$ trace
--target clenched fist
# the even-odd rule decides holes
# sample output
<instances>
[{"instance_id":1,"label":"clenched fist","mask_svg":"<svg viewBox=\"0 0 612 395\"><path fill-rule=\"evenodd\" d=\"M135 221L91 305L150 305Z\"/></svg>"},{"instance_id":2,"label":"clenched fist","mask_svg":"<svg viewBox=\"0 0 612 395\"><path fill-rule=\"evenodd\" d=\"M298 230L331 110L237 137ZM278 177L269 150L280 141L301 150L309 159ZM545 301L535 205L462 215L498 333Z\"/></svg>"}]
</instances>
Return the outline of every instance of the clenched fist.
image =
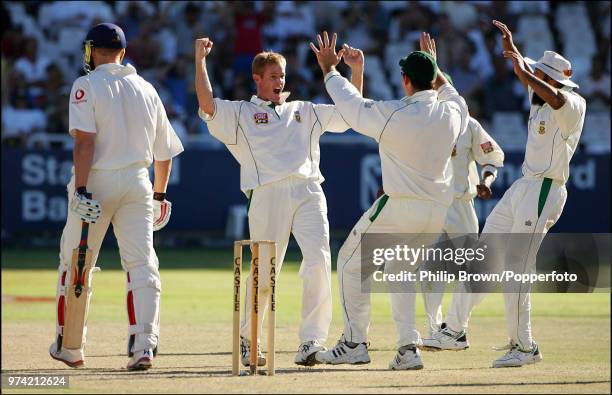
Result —
<instances>
[{"instance_id":1,"label":"clenched fist","mask_svg":"<svg viewBox=\"0 0 612 395\"><path fill-rule=\"evenodd\" d=\"M210 39L206 37L207 38L200 38L195 40L195 52L196 60L201 60L206 57L210 53L212 49L213 43Z\"/></svg>"}]
</instances>

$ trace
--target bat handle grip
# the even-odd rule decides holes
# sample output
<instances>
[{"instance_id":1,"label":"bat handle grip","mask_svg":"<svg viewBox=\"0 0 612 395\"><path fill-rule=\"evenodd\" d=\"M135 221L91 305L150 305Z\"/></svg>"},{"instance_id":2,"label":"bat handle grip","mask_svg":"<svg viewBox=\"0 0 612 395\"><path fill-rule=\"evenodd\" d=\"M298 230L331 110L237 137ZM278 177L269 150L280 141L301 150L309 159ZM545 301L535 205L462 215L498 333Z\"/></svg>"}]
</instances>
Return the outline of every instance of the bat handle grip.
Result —
<instances>
[{"instance_id":1,"label":"bat handle grip","mask_svg":"<svg viewBox=\"0 0 612 395\"><path fill-rule=\"evenodd\" d=\"M82 248L87 248L87 241L88 237L89 223L82 221L81 235L79 247ZM93 198L92 193L88 192L84 194L86 198L91 199Z\"/></svg>"}]
</instances>

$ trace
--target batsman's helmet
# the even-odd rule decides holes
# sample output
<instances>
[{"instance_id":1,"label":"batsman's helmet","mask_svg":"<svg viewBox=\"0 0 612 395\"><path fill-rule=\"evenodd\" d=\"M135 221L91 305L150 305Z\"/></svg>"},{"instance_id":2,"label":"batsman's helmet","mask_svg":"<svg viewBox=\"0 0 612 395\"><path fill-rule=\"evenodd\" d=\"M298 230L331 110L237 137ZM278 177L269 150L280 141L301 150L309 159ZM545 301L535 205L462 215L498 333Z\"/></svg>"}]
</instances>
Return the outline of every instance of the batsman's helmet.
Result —
<instances>
[{"instance_id":1,"label":"batsman's helmet","mask_svg":"<svg viewBox=\"0 0 612 395\"><path fill-rule=\"evenodd\" d=\"M84 65L84 69L88 74L94 67L91 52L91 48L108 48L123 49L127 47L127 44L123 30L117 25L110 23L102 23L93 27L88 33L83 43Z\"/></svg>"}]
</instances>

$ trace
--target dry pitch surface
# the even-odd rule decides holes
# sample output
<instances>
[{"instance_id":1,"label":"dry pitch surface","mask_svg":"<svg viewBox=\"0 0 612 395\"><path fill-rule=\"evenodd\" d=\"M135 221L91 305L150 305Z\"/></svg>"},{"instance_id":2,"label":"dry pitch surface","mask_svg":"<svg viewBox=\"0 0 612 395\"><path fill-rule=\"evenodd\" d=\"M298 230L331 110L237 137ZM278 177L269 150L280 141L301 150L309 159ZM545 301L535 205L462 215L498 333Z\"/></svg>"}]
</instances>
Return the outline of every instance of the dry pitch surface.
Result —
<instances>
[{"instance_id":1,"label":"dry pitch surface","mask_svg":"<svg viewBox=\"0 0 612 395\"><path fill-rule=\"evenodd\" d=\"M468 351L423 353L424 370L395 372L387 370L387 364L394 354L395 328L390 317L387 295L374 295L371 331L371 364L362 366L319 366L304 369L293 364L301 290L297 273L289 266L279 280L276 377L231 377L231 274L226 270L163 270L162 335L159 355L151 371L134 373L125 371L126 315L124 305L124 275L119 271L106 271L96 274L87 348L86 369L73 370L49 358L47 351L54 334L54 306L52 302L19 302L4 296L2 306L2 374L70 374L70 392L207 393L269 392L284 393L326 392L343 393L610 393L610 294L562 295L557 294L533 295L533 330L545 360L537 365L510 369L491 369L489 364L502 353L492 350L492 346L503 344L506 338L502 295L490 295L474 313L469 334L472 346ZM55 272L49 270L31 271L2 270L2 295L54 296ZM332 345L341 332L341 315L335 299L334 304L334 322L327 345ZM424 329L424 318L419 295L418 323ZM3 389L7 393L20 391Z\"/></svg>"}]
</instances>

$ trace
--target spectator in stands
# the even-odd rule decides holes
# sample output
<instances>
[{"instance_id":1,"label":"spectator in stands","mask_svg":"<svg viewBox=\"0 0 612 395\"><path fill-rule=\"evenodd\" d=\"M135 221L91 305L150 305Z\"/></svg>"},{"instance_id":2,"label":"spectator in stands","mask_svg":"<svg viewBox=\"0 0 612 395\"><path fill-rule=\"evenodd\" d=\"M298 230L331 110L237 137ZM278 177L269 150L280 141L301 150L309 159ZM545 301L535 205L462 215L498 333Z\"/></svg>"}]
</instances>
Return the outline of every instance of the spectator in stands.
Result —
<instances>
[{"instance_id":1,"label":"spectator in stands","mask_svg":"<svg viewBox=\"0 0 612 395\"><path fill-rule=\"evenodd\" d=\"M35 132L44 131L47 125L47 120L45 114L42 110L29 107L27 92L20 90L13 95L9 105L2 109L2 145L24 145L28 136Z\"/></svg>"},{"instance_id":2,"label":"spectator in stands","mask_svg":"<svg viewBox=\"0 0 612 395\"><path fill-rule=\"evenodd\" d=\"M24 54L15 63L14 68L23 75L27 83L30 96L40 96L43 92L42 87L45 85L46 69L50 62L47 58L38 56L38 43L36 39L32 37L26 37L24 45Z\"/></svg>"},{"instance_id":3,"label":"spectator in stands","mask_svg":"<svg viewBox=\"0 0 612 395\"><path fill-rule=\"evenodd\" d=\"M49 107L47 107L47 111L48 123L45 131L50 134L54 134L58 136L69 137L67 133L69 129L68 121L69 109L68 111L70 96L70 86L64 86L57 95L57 100L53 102L49 103ZM49 148L65 148L64 144L60 142L52 142Z\"/></svg>"},{"instance_id":4,"label":"spectator in stands","mask_svg":"<svg viewBox=\"0 0 612 395\"><path fill-rule=\"evenodd\" d=\"M230 3L234 13L234 63L233 68L235 75L242 74L251 75L251 63L255 55L263 50L263 28L268 18L263 13L257 12L253 1Z\"/></svg>"},{"instance_id":5,"label":"spectator in stands","mask_svg":"<svg viewBox=\"0 0 612 395\"><path fill-rule=\"evenodd\" d=\"M148 80L153 79L152 72L151 74L152 69L159 65L160 45L155 36L156 32L156 21L152 18L141 23L138 34L131 42L127 50L126 56L131 59L139 70L139 74Z\"/></svg>"},{"instance_id":6,"label":"spectator in stands","mask_svg":"<svg viewBox=\"0 0 612 395\"><path fill-rule=\"evenodd\" d=\"M473 44L466 40L462 40L453 51L455 54L454 59L449 69L449 74L453 76L454 85L459 93L467 100L469 97L474 96L481 87L481 82L476 71L472 69L471 62L475 52Z\"/></svg>"},{"instance_id":7,"label":"spectator in stands","mask_svg":"<svg viewBox=\"0 0 612 395\"><path fill-rule=\"evenodd\" d=\"M461 32L466 32L477 23L478 19L477 9L472 2L462 1L445 1L440 3L441 11L445 12L449 17L450 21L454 28Z\"/></svg>"},{"instance_id":8,"label":"spectator in stands","mask_svg":"<svg viewBox=\"0 0 612 395\"><path fill-rule=\"evenodd\" d=\"M171 64L167 65L162 69L160 74L162 74L160 80L162 82L173 98L174 105L180 107L182 112L187 110L188 91L187 80L187 70L185 60L183 57L179 57Z\"/></svg>"},{"instance_id":9,"label":"spectator in stands","mask_svg":"<svg viewBox=\"0 0 612 395\"><path fill-rule=\"evenodd\" d=\"M585 98L589 104L589 111L600 111L609 112L611 103L611 90L610 85L611 81L609 73L604 70L604 60L601 56L597 55L592 58L591 72L580 81L580 92Z\"/></svg>"},{"instance_id":10,"label":"spectator in stands","mask_svg":"<svg viewBox=\"0 0 612 395\"><path fill-rule=\"evenodd\" d=\"M23 50L25 37L24 38L23 29L21 25L17 25L12 29L7 30L5 34L2 37L2 43L1 47L2 53L2 57L8 60L14 61L16 59L21 55Z\"/></svg>"},{"instance_id":11,"label":"spectator in stands","mask_svg":"<svg viewBox=\"0 0 612 395\"><path fill-rule=\"evenodd\" d=\"M134 38L138 37L140 26L143 20L147 20L148 14L144 7L138 1L129 1L123 4L127 7L122 12L119 21L125 33L125 39L131 42Z\"/></svg>"},{"instance_id":12,"label":"spectator in stands","mask_svg":"<svg viewBox=\"0 0 612 395\"><path fill-rule=\"evenodd\" d=\"M504 58L498 56L493 59L494 71L493 75L485 82L483 91L484 97L484 108L483 114L486 119L490 120L495 112L509 112L521 110L521 98L517 97L514 91L514 79L509 70Z\"/></svg>"},{"instance_id":13,"label":"spectator in stands","mask_svg":"<svg viewBox=\"0 0 612 395\"><path fill-rule=\"evenodd\" d=\"M345 37L350 40L351 46L362 49L364 53L370 53L376 50L376 42L373 38L369 28L372 23L371 20L372 16L365 13L358 2L351 2L349 8L343 12L342 24L338 32L338 36Z\"/></svg>"},{"instance_id":14,"label":"spectator in stands","mask_svg":"<svg viewBox=\"0 0 612 395\"><path fill-rule=\"evenodd\" d=\"M214 19L215 15L210 15L206 18L207 12L203 15L201 6L189 1L184 7L182 13L178 14L176 18L171 21L173 28L177 38L177 50L178 56L187 56L191 57L193 54L193 42L196 37L201 37L207 32L215 32L215 37L220 31L207 23L205 23L205 19ZM216 36L215 40L220 40Z\"/></svg>"},{"instance_id":15,"label":"spectator in stands","mask_svg":"<svg viewBox=\"0 0 612 395\"><path fill-rule=\"evenodd\" d=\"M286 86L294 91L294 96L320 103L329 103L329 97L321 89L312 71L319 70L302 35L310 37L322 29L344 30L343 37L350 37L351 44L369 49L371 61L377 55L383 62L383 72L379 80L365 79L365 89L375 99L383 99L387 91L382 85L394 86L394 74L388 74L397 66L384 61L388 55L401 46L403 55L412 47L421 31L432 31L438 42L438 64L453 73L459 90L465 94L473 112L481 111L485 118L491 118L494 111L516 111L517 99L529 108L529 103L518 80L514 82L514 94L507 83L508 71L493 62L501 52L496 33L488 22L491 18L504 19L512 27L526 15L543 15L553 12L556 6L550 2L481 2L465 1L443 2L423 1L383 2L375 0L356 2L265 1L261 2L154 2L138 0L129 2L90 1L85 8L73 1L27 2L2 3L2 56L2 108L9 108L16 92L26 88L28 107L39 106L48 115L50 129L58 130L56 101L62 90L58 70L48 65L53 62L63 71L65 79L73 79L80 65L80 54L60 53L54 50L67 31L78 33L79 28L89 28L95 19L118 20L124 29L130 45L125 61L134 63L158 90L167 92L186 115L184 122L190 131L199 133L203 125L195 113L197 102L193 86L193 39L209 35L214 41L226 43L217 48L217 55L209 60L209 72L214 75L215 89L229 99L245 99L244 92L250 92L250 68L253 55L264 48L287 53L289 76ZM592 70L581 82L581 92L595 104L589 108L608 110L610 105L609 83L610 3L600 2L586 5L591 10L593 31L597 41L600 64L587 65L585 71ZM247 78L233 79L236 72L245 74ZM552 31L555 40L559 40L560 31ZM469 58L469 67L461 64ZM49 42L54 47L42 47Z\"/></svg>"}]
</instances>

